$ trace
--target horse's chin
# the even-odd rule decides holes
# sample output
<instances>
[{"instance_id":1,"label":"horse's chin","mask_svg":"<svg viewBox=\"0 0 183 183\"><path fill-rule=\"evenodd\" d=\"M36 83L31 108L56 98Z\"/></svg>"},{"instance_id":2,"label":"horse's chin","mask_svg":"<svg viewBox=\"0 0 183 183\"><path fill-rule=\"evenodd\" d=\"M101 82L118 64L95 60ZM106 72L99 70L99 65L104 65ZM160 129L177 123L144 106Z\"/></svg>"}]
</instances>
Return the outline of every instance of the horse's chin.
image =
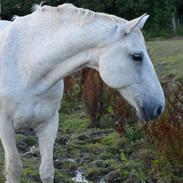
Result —
<instances>
[{"instance_id":1,"label":"horse's chin","mask_svg":"<svg viewBox=\"0 0 183 183\"><path fill-rule=\"evenodd\" d=\"M147 123L151 121L148 117L141 112L137 111L137 115L140 121L145 122L143 123Z\"/></svg>"}]
</instances>

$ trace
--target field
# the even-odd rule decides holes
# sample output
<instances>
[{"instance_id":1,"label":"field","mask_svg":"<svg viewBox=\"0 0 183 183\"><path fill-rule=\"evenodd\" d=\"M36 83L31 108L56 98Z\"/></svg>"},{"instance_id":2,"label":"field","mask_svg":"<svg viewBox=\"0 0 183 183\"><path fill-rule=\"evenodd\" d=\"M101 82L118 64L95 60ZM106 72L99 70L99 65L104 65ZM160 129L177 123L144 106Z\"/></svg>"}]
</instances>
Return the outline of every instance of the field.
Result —
<instances>
[{"instance_id":1,"label":"field","mask_svg":"<svg viewBox=\"0 0 183 183\"><path fill-rule=\"evenodd\" d=\"M85 111L85 107L80 98L78 93L76 93L75 98L71 101L64 97L62 108L60 115L62 119L60 123L60 127L56 141L54 152L54 161L56 170L55 183L72 183L77 172L82 173L85 178L91 182L96 183L116 183L127 182L140 183L144 182L151 183L159 182L166 183L171 183L172 177L169 165L161 155L157 156L157 150L151 143L144 133L144 129L142 124L138 122L125 124L125 132L122 136L115 132L114 126L115 120L109 115L102 119L103 128L89 128L89 117ZM169 80L173 81L183 79L183 40L169 40L165 41L152 41L147 43L147 47L158 75L163 82ZM37 141L33 131L26 131L26 135L23 131L19 131L16 137L17 139L17 144L23 160L24 166L21 183L36 183L40 182L38 172L38 168L40 159ZM3 152L0 145L0 172L2 171L3 163ZM175 182L179 183L183 182L183 177L180 173ZM0 174L0 183L4 180Z\"/></svg>"},{"instance_id":2,"label":"field","mask_svg":"<svg viewBox=\"0 0 183 183\"><path fill-rule=\"evenodd\" d=\"M149 50L150 54L152 60L155 65L156 70L161 80L174 79L181 80L183 77L182 69L183 67L183 51L182 53L183 45L183 40L169 40L167 41L152 41L147 43L147 46Z\"/></svg>"}]
</instances>

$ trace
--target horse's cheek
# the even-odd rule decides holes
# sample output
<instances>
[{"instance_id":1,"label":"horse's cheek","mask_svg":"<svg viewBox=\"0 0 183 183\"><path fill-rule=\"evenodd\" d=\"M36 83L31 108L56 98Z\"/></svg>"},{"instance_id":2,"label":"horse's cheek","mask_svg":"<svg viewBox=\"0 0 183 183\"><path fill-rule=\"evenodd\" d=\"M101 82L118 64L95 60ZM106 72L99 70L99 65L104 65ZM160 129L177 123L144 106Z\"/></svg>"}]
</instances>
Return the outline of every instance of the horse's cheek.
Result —
<instances>
[{"instance_id":1,"label":"horse's cheek","mask_svg":"<svg viewBox=\"0 0 183 183\"><path fill-rule=\"evenodd\" d=\"M113 88L122 88L126 86L131 84L133 81L132 75L130 75L128 67L123 61L117 61L107 60L109 61L104 62L106 61L101 62L99 69L99 72L101 77L105 83L109 86ZM117 62L119 63L116 63Z\"/></svg>"}]
</instances>

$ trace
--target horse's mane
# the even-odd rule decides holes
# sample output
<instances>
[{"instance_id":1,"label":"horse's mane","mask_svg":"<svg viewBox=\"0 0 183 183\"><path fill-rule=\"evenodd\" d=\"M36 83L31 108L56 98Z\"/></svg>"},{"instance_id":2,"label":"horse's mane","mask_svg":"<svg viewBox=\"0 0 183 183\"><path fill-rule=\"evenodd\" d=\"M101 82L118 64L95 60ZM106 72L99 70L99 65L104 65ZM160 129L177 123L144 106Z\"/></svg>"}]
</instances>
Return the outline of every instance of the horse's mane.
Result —
<instances>
[{"instance_id":1,"label":"horse's mane","mask_svg":"<svg viewBox=\"0 0 183 183\"><path fill-rule=\"evenodd\" d=\"M128 21L126 20L116 16L104 13L100 13L92 11L87 9L81 8L79 8L69 3L65 3L65 4L60 5L56 7L49 6L45 5L44 6L40 5L34 5L32 9L33 9L34 12L38 12L55 13L60 14L64 16L65 14L66 16L69 15L71 17L78 18L82 18L82 21L87 22L95 18L100 18L121 23L124 23Z\"/></svg>"}]
</instances>

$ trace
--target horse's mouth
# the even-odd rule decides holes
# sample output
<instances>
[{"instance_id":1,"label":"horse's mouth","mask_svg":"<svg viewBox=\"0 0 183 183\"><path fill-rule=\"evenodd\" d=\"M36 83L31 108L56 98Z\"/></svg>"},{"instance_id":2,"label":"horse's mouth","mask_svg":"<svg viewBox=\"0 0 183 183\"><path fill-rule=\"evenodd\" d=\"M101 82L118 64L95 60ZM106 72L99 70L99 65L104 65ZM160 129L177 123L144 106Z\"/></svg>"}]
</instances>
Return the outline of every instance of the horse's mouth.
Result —
<instances>
[{"instance_id":1,"label":"horse's mouth","mask_svg":"<svg viewBox=\"0 0 183 183\"><path fill-rule=\"evenodd\" d=\"M141 121L142 120L143 122L147 122L151 121L151 120L147 112L146 112L144 107L140 108L140 113L138 110L137 114Z\"/></svg>"}]
</instances>

